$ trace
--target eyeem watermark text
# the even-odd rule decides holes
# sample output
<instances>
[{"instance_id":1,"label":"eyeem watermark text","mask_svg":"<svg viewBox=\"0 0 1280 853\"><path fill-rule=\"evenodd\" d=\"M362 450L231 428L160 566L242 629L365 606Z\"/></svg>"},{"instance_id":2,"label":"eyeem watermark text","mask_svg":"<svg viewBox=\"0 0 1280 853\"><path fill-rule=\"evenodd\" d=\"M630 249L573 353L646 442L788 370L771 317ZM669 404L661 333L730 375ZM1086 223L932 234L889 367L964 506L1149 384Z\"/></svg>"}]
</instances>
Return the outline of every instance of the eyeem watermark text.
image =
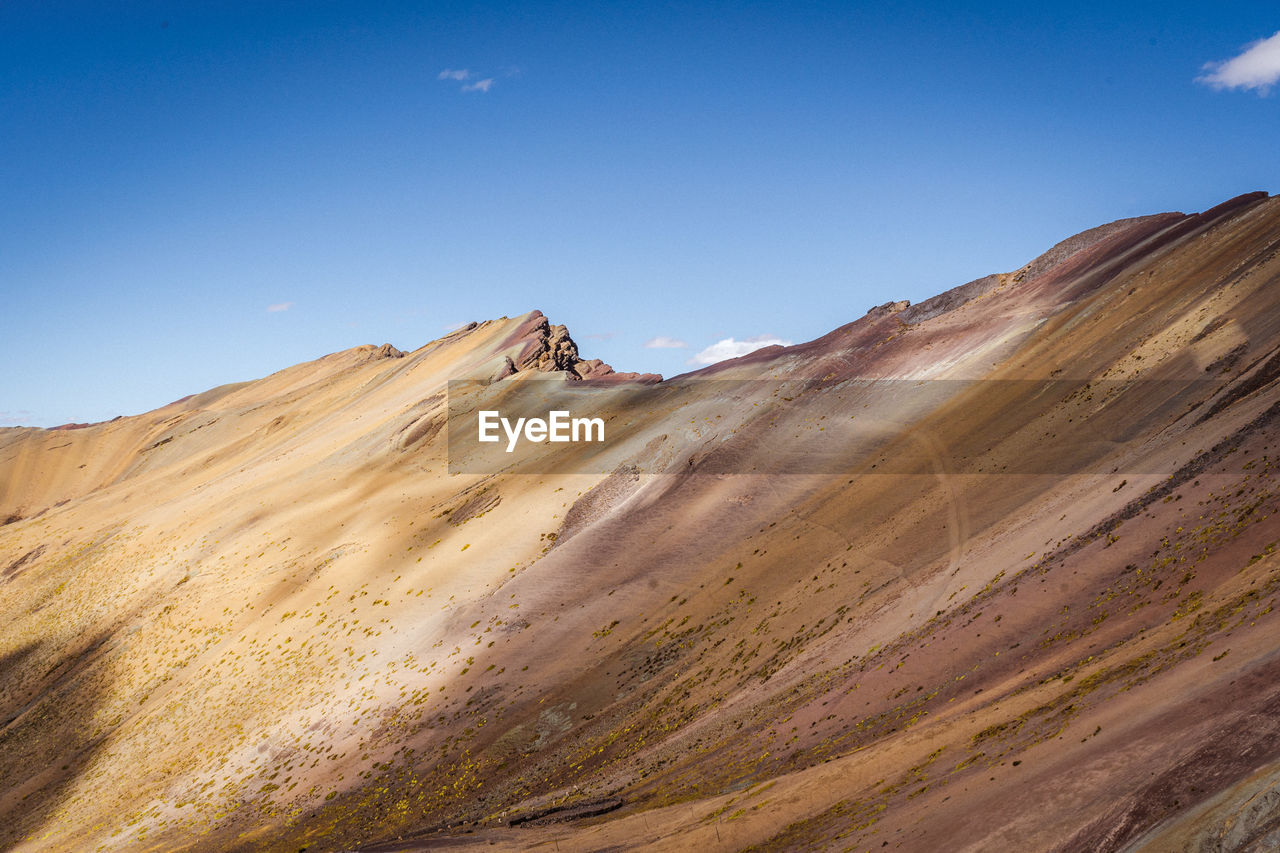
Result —
<instances>
[{"instance_id":1,"label":"eyeem watermark text","mask_svg":"<svg viewBox=\"0 0 1280 853\"><path fill-rule=\"evenodd\" d=\"M500 471L527 474L608 474L622 467L646 473L908 475L1042 475L1167 473L1168 460L1150 439L1176 420L1189 425L1233 401L1225 378L1114 380L1089 379L939 380L859 378L835 380L758 380L679 378L661 383L449 380L447 410L448 471L452 474L490 474Z\"/></svg>"},{"instance_id":2,"label":"eyeem watermark text","mask_svg":"<svg viewBox=\"0 0 1280 853\"><path fill-rule=\"evenodd\" d=\"M498 442L502 439L498 432L500 426L507 439L506 452L511 453L522 436L531 443L546 441L558 443L569 442L604 442L604 420L600 418L572 417L570 412L565 410L549 411L546 419L538 417L529 418L519 417L513 423L496 410L483 410L478 412L478 442Z\"/></svg>"}]
</instances>

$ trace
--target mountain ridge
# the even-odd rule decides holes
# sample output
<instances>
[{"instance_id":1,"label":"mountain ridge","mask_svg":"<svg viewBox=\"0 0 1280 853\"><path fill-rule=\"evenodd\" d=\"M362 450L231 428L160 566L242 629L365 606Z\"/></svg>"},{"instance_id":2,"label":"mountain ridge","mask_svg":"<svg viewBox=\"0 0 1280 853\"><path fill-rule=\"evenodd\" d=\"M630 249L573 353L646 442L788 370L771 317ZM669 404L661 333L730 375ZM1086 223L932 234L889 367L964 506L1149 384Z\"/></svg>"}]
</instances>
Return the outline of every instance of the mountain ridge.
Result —
<instances>
[{"instance_id":1,"label":"mountain ridge","mask_svg":"<svg viewBox=\"0 0 1280 853\"><path fill-rule=\"evenodd\" d=\"M148 413L75 430L0 429L0 602L13 617L0 633L0 843L13 850L460 849L471 846L650 849L1154 849L1265 844L1280 824L1267 794L1280 779L1274 650L1280 575L1274 526L1280 419L1280 203L1255 192L1204 212L1123 219L1067 239L1018 270L968 283L915 306L891 302L806 344L768 348L661 382L581 358L570 335L538 312L472 324L407 353L366 345L182 399ZM449 381L464 378L498 396L537 378L600 397L633 422L608 473L497 470L450 474ZM793 438L857 419L879 419L895 430L875 462L847 447L800 474L761 474ZM1122 438L1096 447L1102 463L1037 474L1015 462L1054 451L1056 438L1107 433L1121 413ZM677 396L641 415L625 407L628 393L668 387ZM881 464L920 451L947 464L912 474ZM711 397L681 396L681 382L745 380ZM863 398L865 380L892 379L887 396ZM902 391L930 379L942 390L920 399Z\"/></svg>"}]
</instances>

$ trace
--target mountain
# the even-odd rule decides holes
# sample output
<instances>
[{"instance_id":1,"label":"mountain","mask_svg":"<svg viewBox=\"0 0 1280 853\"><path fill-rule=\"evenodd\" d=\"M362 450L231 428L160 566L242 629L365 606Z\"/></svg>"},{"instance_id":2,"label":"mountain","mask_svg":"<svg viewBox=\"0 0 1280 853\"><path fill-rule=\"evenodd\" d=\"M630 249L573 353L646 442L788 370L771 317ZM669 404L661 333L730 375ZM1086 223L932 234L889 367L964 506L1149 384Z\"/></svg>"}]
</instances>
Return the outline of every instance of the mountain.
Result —
<instances>
[{"instance_id":1,"label":"mountain","mask_svg":"<svg viewBox=\"0 0 1280 853\"><path fill-rule=\"evenodd\" d=\"M916 305L892 301L808 344L764 349L666 382L581 359L569 333L537 312L470 325L410 352L363 346L109 423L0 431L0 817L0 841L7 850L439 850L443 849L1270 850L1280 845L1280 495L1280 201L1254 192L1205 212L1124 219L1069 238L1015 272L987 276ZM470 439L478 412L568 400L601 418L607 442L526 445L518 453Z\"/></svg>"}]
</instances>

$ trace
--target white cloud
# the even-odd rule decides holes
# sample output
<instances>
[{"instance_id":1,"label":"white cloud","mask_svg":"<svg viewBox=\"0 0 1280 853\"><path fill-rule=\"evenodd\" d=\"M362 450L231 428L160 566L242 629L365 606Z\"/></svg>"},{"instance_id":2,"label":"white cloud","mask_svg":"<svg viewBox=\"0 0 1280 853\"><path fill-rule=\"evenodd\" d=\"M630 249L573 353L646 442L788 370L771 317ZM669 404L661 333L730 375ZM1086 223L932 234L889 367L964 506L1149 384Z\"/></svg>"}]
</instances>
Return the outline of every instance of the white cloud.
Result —
<instances>
[{"instance_id":1,"label":"white cloud","mask_svg":"<svg viewBox=\"0 0 1280 853\"><path fill-rule=\"evenodd\" d=\"M440 72L437 77L438 80L445 80L464 81L470 78L471 72L466 69L445 69Z\"/></svg>"},{"instance_id":2,"label":"white cloud","mask_svg":"<svg viewBox=\"0 0 1280 853\"><path fill-rule=\"evenodd\" d=\"M443 328L445 332L452 332L460 329L469 324L465 321L460 321L445 325Z\"/></svg>"},{"instance_id":3,"label":"white cloud","mask_svg":"<svg viewBox=\"0 0 1280 853\"><path fill-rule=\"evenodd\" d=\"M682 340L665 336L657 336L647 341L642 345L646 348L687 348L688 344Z\"/></svg>"},{"instance_id":4,"label":"white cloud","mask_svg":"<svg viewBox=\"0 0 1280 853\"><path fill-rule=\"evenodd\" d=\"M267 306L267 312L282 312L287 311L294 306L294 302L284 302Z\"/></svg>"},{"instance_id":5,"label":"white cloud","mask_svg":"<svg viewBox=\"0 0 1280 853\"><path fill-rule=\"evenodd\" d=\"M462 86L462 92L468 92L475 91L488 92L494 83L494 78L486 78L473 83L467 84Z\"/></svg>"},{"instance_id":6,"label":"white cloud","mask_svg":"<svg viewBox=\"0 0 1280 853\"><path fill-rule=\"evenodd\" d=\"M710 365L727 359L736 358L762 348L774 345L789 346L793 343L770 335L762 335L739 341L731 337L715 343L690 358L686 363L692 365Z\"/></svg>"},{"instance_id":7,"label":"white cloud","mask_svg":"<svg viewBox=\"0 0 1280 853\"><path fill-rule=\"evenodd\" d=\"M1242 53L1228 60L1206 63L1202 69L1204 73L1195 80L1218 90L1229 89L1255 89L1264 95L1280 78L1280 31L1270 37L1254 42L1246 46Z\"/></svg>"}]
</instances>

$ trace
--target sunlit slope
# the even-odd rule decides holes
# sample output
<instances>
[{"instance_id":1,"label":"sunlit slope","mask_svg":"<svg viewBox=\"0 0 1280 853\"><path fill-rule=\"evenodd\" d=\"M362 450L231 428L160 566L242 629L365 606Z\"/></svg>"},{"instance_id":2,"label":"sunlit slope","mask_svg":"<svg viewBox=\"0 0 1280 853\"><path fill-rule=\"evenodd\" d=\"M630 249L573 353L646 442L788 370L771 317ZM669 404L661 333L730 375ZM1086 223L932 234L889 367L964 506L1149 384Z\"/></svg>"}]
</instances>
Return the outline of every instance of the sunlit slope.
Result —
<instances>
[{"instance_id":1,"label":"sunlit slope","mask_svg":"<svg viewBox=\"0 0 1280 853\"><path fill-rule=\"evenodd\" d=\"M389 686L361 678L370 659L399 657L385 640L404 607L413 632L433 633L431 642L403 639L419 656L437 640L450 597L468 598L503 579L508 566L535 558L543 543L504 535L497 525L469 542L454 541L462 531L441 513L469 486L445 477L441 436L446 379L495 371L527 342L516 319L462 331L401 358L369 346L343 352L219 394L183 401L152 413L76 431L9 430L4 479L8 507L33 516L1 527L5 647L3 808L15 835L40 823L83 834L89 820L138 812L145 801L199 800L200 823L267 785L232 768L275 764L257 749L264 737L279 738L283 748L317 718L354 723ZM460 571L459 553L467 543L484 555L481 571ZM356 774L332 763L313 767L317 779ZM314 597L328 604L323 615L307 611Z\"/></svg>"},{"instance_id":2,"label":"sunlit slope","mask_svg":"<svg viewBox=\"0 0 1280 853\"><path fill-rule=\"evenodd\" d=\"M536 314L478 325L404 355L363 347L121 421L70 431L0 431L0 511L21 518L0 528L0 601L12 617L0 631L0 833L13 849L370 849L395 843L524 848L773 849L1179 849L1216 838L1235 850L1266 836L1276 815L1256 805L1277 771L1274 597L1280 592L1275 464L1280 451L1280 204L1254 194L1206 213L1130 219L1075 236L1016 272L987 277L916 306L892 302L810 344L761 351L701 372L705 379L816 381L795 395L748 382L718 411L712 396L635 416L634 457L608 474L446 473L446 380L607 375ZM900 428L875 464L850 451L802 474L765 474L792 436L849 419L847 382L864 379L957 381L920 412L894 391L874 414ZM1105 421L1127 430L1097 456L1045 455ZM1086 384L1056 397L1034 381L1062 378Z\"/></svg>"}]
</instances>

